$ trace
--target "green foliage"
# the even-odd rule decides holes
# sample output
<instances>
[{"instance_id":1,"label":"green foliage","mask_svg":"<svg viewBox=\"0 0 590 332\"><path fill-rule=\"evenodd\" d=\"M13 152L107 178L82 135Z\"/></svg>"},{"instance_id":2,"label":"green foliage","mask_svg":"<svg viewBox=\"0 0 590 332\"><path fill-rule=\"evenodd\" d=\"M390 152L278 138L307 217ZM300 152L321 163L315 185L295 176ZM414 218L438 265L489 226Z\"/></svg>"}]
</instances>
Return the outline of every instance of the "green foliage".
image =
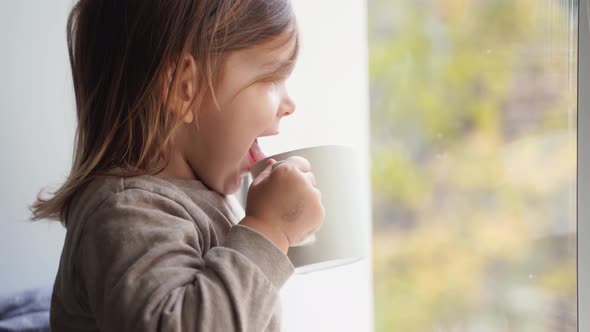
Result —
<instances>
[{"instance_id":1,"label":"green foliage","mask_svg":"<svg viewBox=\"0 0 590 332\"><path fill-rule=\"evenodd\" d=\"M475 331L482 324L494 331L542 331L552 324L575 321L575 247L571 235L575 230L575 138L571 121L575 116L575 33L572 29L574 9L556 1L518 0L426 0L414 1L369 0L369 17L373 190L375 212L374 247L376 329L380 331L429 331L442 330ZM572 313L557 323L546 322L546 309Z\"/></svg>"}]
</instances>

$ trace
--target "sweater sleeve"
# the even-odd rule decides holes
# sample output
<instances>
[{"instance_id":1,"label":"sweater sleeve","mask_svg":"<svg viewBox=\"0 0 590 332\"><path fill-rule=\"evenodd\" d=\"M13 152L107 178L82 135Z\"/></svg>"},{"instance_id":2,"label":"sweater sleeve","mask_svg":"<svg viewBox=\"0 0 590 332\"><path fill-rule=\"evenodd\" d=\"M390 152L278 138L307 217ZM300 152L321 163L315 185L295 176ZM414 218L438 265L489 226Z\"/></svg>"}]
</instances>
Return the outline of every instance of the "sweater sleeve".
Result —
<instances>
[{"instance_id":1,"label":"sweater sleeve","mask_svg":"<svg viewBox=\"0 0 590 332\"><path fill-rule=\"evenodd\" d=\"M203 253L204 234L193 220L183 206L171 199L152 192L137 190L125 190L106 199L87 220L79 246L81 274L91 310L101 331L262 331L279 328L275 316L280 308L278 291L294 271L289 259L275 245L262 235L244 226L236 225L232 227L223 244ZM208 218L204 213L199 218Z\"/></svg>"}]
</instances>

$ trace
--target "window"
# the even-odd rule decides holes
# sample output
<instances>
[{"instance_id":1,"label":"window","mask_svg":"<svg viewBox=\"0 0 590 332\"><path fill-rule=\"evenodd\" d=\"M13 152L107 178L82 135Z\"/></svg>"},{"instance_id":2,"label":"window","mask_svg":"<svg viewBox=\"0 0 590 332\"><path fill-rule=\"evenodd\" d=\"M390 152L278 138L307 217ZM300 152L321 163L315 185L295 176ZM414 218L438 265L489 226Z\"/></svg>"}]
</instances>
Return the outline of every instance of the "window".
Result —
<instances>
[{"instance_id":1,"label":"window","mask_svg":"<svg viewBox=\"0 0 590 332\"><path fill-rule=\"evenodd\" d=\"M375 329L381 331L577 331L576 222L578 0L491 0L473 1L451 0L369 0L369 24L372 170L374 230Z\"/></svg>"},{"instance_id":2,"label":"window","mask_svg":"<svg viewBox=\"0 0 590 332\"><path fill-rule=\"evenodd\" d=\"M590 318L585 313L590 312L590 278L590 242L586 239L590 239L590 205L586 203L590 201L590 150L586 146L590 139L590 95L586 93L579 93L578 98L578 210L578 302L578 331L590 331ZM580 0L579 38L578 56L579 60L578 77L579 91L587 91L590 84L590 0Z\"/></svg>"}]
</instances>

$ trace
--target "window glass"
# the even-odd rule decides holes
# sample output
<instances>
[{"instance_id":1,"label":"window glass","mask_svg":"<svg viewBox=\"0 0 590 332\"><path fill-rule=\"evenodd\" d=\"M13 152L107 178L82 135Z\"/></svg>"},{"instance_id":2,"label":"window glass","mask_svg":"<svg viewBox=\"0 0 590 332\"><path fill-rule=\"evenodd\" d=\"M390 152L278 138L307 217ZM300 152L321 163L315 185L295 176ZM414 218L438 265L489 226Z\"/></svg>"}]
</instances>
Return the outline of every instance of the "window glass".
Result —
<instances>
[{"instance_id":1,"label":"window glass","mask_svg":"<svg viewBox=\"0 0 590 332\"><path fill-rule=\"evenodd\" d=\"M375 329L380 331L576 331L576 133L577 67L577 1L569 0L419 0L369 0L369 35L373 220L373 263L375 294Z\"/></svg>"}]
</instances>

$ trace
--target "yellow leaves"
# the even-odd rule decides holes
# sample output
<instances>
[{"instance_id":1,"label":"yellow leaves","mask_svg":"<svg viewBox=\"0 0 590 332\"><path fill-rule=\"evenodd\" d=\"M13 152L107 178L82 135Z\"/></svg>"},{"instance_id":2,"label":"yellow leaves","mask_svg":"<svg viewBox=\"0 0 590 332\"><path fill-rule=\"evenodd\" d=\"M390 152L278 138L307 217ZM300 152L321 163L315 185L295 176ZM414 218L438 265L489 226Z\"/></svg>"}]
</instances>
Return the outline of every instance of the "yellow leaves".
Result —
<instances>
[{"instance_id":1,"label":"yellow leaves","mask_svg":"<svg viewBox=\"0 0 590 332\"><path fill-rule=\"evenodd\" d=\"M381 193L383 199L393 201L397 201L406 206L414 208L419 208L427 197L430 190L427 179L413 163L409 158L409 154L402 148L391 143L388 147L383 147L377 150L373 151L372 174L373 187Z\"/></svg>"},{"instance_id":2,"label":"yellow leaves","mask_svg":"<svg viewBox=\"0 0 590 332\"><path fill-rule=\"evenodd\" d=\"M531 245L531 239L528 235L527 227L524 221L517 216L512 216L508 214L504 214L501 212L492 217L488 216L482 216L480 221L474 222L473 226L477 229L474 233L474 241L477 245L473 248L476 254L481 255L482 259L501 259L505 261L518 262L523 260L530 254L529 249Z\"/></svg>"},{"instance_id":3,"label":"yellow leaves","mask_svg":"<svg viewBox=\"0 0 590 332\"><path fill-rule=\"evenodd\" d=\"M577 284L571 280L576 280L576 264L575 259L570 259L570 260L555 267L540 277L540 286L547 290L551 291L562 296L575 296L577 291Z\"/></svg>"},{"instance_id":4,"label":"yellow leaves","mask_svg":"<svg viewBox=\"0 0 590 332\"><path fill-rule=\"evenodd\" d=\"M467 16L470 11L470 2L463 0L435 0L436 11L439 15L440 19L447 24L456 25L460 23Z\"/></svg>"},{"instance_id":5,"label":"yellow leaves","mask_svg":"<svg viewBox=\"0 0 590 332\"><path fill-rule=\"evenodd\" d=\"M575 179L576 155L576 149L569 132L557 132L553 134L546 134L526 137L506 146L502 155L504 160L504 172L503 177L507 183L523 193L532 193L542 195L546 195L556 191L565 185L571 185Z\"/></svg>"},{"instance_id":6,"label":"yellow leaves","mask_svg":"<svg viewBox=\"0 0 590 332\"><path fill-rule=\"evenodd\" d=\"M486 321L504 331L506 316L514 323L513 330L525 330L518 324L533 324L539 321L531 303L541 299L548 302L534 303L544 307L558 296L575 297L575 267L572 254L564 258L555 253L568 240L556 237L556 232L566 233L575 230L575 171L576 159L575 122L575 53L572 19L576 12L567 5L535 0L500 0L486 1L447 0L404 1L371 0L370 5L370 60L373 149L373 196L376 203L376 222L374 242L374 261L376 325L378 331L478 330L470 324ZM510 305L511 295L527 289L520 309Z\"/></svg>"}]
</instances>

